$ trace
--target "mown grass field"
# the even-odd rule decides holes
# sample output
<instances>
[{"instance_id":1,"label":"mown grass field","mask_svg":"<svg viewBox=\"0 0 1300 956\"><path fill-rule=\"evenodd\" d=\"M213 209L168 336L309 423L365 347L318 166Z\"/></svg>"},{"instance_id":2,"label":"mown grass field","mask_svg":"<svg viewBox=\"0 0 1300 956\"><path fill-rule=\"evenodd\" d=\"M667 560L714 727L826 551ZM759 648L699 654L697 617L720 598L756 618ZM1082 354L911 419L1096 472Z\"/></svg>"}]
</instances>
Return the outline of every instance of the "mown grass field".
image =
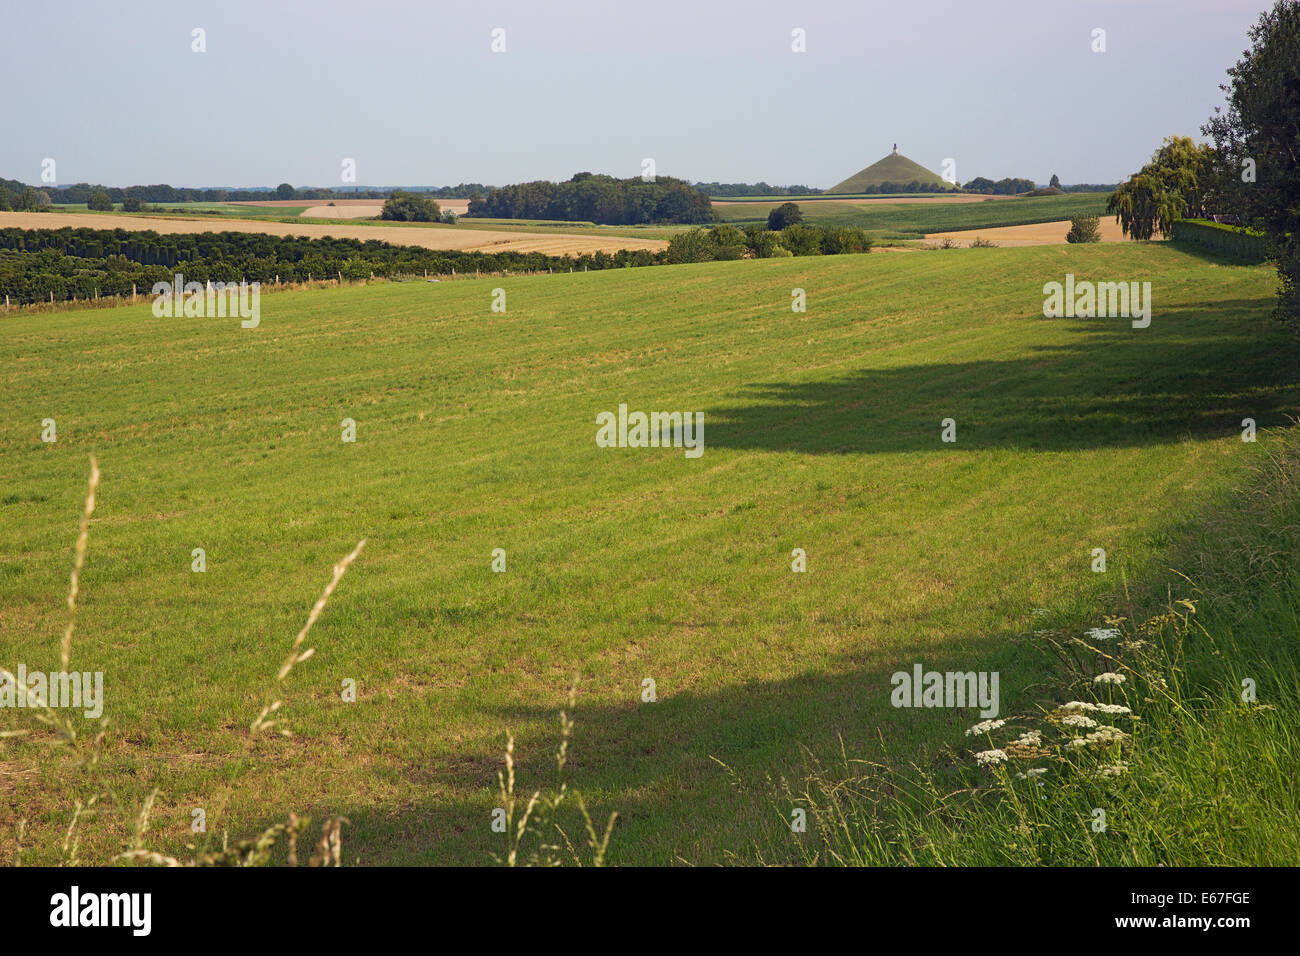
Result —
<instances>
[{"instance_id":1,"label":"mown grass field","mask_svg":"<svg viewBox=\"0 0 1300 956\"><path fill-rule=\"evenodd\" d=\"M916 239L930 233L1058 221L1081 215L1103 215L1109 194L1088 193L1027 198L997 199L973 203L882 203L878 206L865 207L856 203L816 202L805 203L799 207L806 219L817 224L861 228L882 239ZM733 223L766 222L767 214L780 203L775 202L768 204L749 204L715 207L720 219Z\"/></svg>"},{"instance_id":2,"label":"mown grass field","mask_svg":"<svg viewBox=\"0 0 1300 956\"><path fill-rule=\"evenodd\" d=\"M72 548L92 451L103 475L82 584L72 668L104 671L110 726L104 770L132 800L160 786L149 843L182 854L194 808L206 809L210 835L247 836L293 812L346 815L344 860L366 863L485 863L504 843L489 827L506 730L514 731L522 791L553 782L558 713L572 675L582 674L568 777L599 818L618 810L610 863L800 858L775 795L807 751L907 763L962 744L974 711L893 709L889 676L897 670L1000 670L1003 713L1032 705L1044 675L1016 649L1033 607L1108 608L1128 577L1159 565L1168 537L1258 460L1297 401L1295 341L1268 318L1275 279L1270 268L1226 266L1155 244L979 250L734 262L541 277L390 284L263 296L258 330L220 319L156 319L147 307L6 317L0 358L0 596L3 667L56 668ZM40 736L0 742L0 857L9 858L18 820L28 818L26 843L55 860L78 789L65 759ZM1134 331L1126 319L1043 320L1041 287L1071 271L1078 279L1152 281L1152 327ZM706 453L693 461L677 449L598 449L595 416L624 402L634 410L704 411ZM316 655L293 670L283 698L293 739L249 736L277 669L339 557L369 539L311 634ZM129 826L108 819L82 826L82 859L106 860L129 835ZM1261 425L1257 445L1239 439L1245 416ZM791 549L807 550L808 573L791 573ZM1106 575L1089 570L1094 547L1108 550ZM792 288L807 290L807 313L790 312ZM956 419L957 443L940 442L940 421ZM42 419L56 419L58 442L41 443ZM356 420L356 443L341 442L341 419ZM207 550L207 573L190 572L196 547ZM344 679L358 681L358 702L340 700ZM506 549L507 571L491 572L492 549ZM490 311L495 287L507 290L506 313ZM657 703L642 702L643 679L656 681Z\"/></svg>"}]
</instances>

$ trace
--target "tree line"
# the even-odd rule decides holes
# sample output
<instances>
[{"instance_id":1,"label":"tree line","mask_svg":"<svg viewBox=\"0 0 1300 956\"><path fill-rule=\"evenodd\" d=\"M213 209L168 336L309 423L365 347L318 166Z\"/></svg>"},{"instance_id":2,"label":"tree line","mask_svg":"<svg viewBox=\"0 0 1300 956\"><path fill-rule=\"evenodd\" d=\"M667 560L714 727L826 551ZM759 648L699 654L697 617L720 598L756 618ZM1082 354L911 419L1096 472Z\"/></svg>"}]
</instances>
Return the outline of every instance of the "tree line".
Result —
<instances>
[{"instance_id":1,"label":"tree line","mask_svg":"<svg viewBox=\"0 0 1300 956\"><path fill-rule=\"evenodd\" d=\"M152 231L100 230L77 228L28 230L0 228L0 294L17 303L86 298L148 292L155 282L170 282L178 271L189 281L261 282L266 284L335 278L358 280L373 276L391 277L481 272L578 271L663 264L667 254L641 250L562 256L515 252L481 253L395 245L375 240L283 237L255 233L213 232L197 234L161 234Z\"/></svg>"},{"instance_id":2,"label":"tree line","mask_svg":"<svg viewBox=\"0 0 1300 956\"><path fill-rule=\"evenodd\" d=\"M781 258L785 257L861 253L869 252L873 240L861 229L832 226L809 225L798 222L792 222L779 229L771 229L755 224L743 228L729 224L689 230L673 236L665 255L668 264L735 260L749 258Z\"/></svg>"},{"instance_id":3,"label":"tree line","mask_svg":"<svg viewBox=\"0 0 1300 956\"><path fill-rule=\"evenodd\" d=\"M618 225L654 223L707 223L715 220L709 197L685 181L669 177L657 177L652 182L639 178L623 179L583 172L564 182L536 181L491 189L484 195L471 197L468 209L469 216L492 218L574 221Z\"/></svg>"},{"instance_id":4,"label":"tree line","mask_svg":"<svg viewBox=\"0 0 1300 956\"><path fill-rule=\"evenodd\" d=\"M775 186L762 181L753 184L743 183L696 182L693 187L709 196L717 198L761 196L810 196L824 193L823 189L803 185Z\"/></svg>"},{"instance_id":5,"label":"tree line","mask_svg":"<svg viewBox=\"0 0 1300 956\"><path fill-rule=\"evenodd\" d=\"M977 177L961 187L963 192L997 195L1014 195L1032 191L1037 187L1033 179L1021 178L1004 178L996 181L983 177Z\"/></svg>"},{"instance_id":6,"label":"tree line","mask_svg":"<svg viewBox=\"0 0 1300 956\"><path fill-rule=\"evenodd\" d=\"M60 186L33 187L18 181L0 178L0 188L12 197L21 195L27 190L46 197L47 203L68 204L88 204L97 191L106 193L112 203L122 203L131 199L144 203L263 201L272 200L292 200L323 201L343 199L385 199L397 189L300 188L284 182L273 188L259 189L179 188L164 184L112 187L82 183ZM417 188L407 190L437 199L462 199L486 192L492 188L479 183L463 183L456 186Z\"/></svg>"}]
</instances>

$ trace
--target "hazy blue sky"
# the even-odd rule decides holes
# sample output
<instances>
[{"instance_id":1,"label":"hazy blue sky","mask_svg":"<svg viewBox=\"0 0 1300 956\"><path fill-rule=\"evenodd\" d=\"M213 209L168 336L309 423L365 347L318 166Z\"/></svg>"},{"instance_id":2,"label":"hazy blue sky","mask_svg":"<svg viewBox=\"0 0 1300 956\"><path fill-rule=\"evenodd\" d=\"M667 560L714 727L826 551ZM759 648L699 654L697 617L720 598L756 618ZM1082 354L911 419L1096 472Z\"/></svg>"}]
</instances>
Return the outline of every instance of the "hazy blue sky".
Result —
<instances>
[{"instance_id":1,"label":"hazy blue sky","mask_svg":"<svg viewBox=\"0 0 1300 956\"><path fill-rule=\"evenodd\" d=\"M1247 44L1245 32L1267 5L1263 0L993 0L734 2L715 0L488 2L209 0L45 1L6 5L0 43L0 87L5 90L0 176L37 183L43 157L56 159L59 183L211 185L339 185L340 161L355 157L358 184L425 185L566 178L580 170L639 176L643 157L654 157L659 173L692 179L830 186L887 153L892 145L935 171L952 156L958 178L1025 176L1044 183L1054 171L1066 182L1117 182L1141 165L1167 133L1193 134L1223 97L1217 86ZM791 30L806 30L807 53L791 52ZM491 30L506 30L506 53L491 53ZM194 27L206 30L207 53L191 52ZM1108 51L1093 54L1091 32L1104 27Z\"/></svg>"}]
</instances>

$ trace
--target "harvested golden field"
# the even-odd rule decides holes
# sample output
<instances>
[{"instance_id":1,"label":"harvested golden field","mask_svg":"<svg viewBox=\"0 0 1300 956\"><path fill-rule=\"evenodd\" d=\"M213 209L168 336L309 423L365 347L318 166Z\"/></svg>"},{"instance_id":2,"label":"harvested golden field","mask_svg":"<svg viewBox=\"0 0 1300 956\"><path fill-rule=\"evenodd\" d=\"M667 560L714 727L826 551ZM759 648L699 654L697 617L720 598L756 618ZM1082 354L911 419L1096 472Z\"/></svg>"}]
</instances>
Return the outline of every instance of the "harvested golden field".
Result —
<instances>
[{"instance_id":1,"label":"harvested golden field","mask_svg":"<svg viewBox=\"0 0 1300 956\"><path fill-rule=\"evenodd\" d=\"M222 231L260 233L277 236L326 237L373 240L438 250L542 252L551 255L603 252L612 253L620 249L657 251L667 247L667 242L653 239L499 231L461 228L457 226L299 223L233 219L184 219L121 215L108 216L85 213L42 213L0 212L0 228L43 229L72 228L150 230L163 234L214 232Z\"/></svg>"},{"instance_id":2,"label":"harvested golden field","mask_svg":"<svg viewBox=\"0 0 1300 956\"><path fill-rule=\"evenodd\" d=\"M1064 244L1072 223L1068 220L1044 223L935 233L925 235L927 240L951 239L964 248L978 237L995 242L1001 246L1027 246ZM1127 240L1119 224L1113 217L1100 217L1099 229L1102 242L1114 242Z\"/></svg>"}]
</instances>

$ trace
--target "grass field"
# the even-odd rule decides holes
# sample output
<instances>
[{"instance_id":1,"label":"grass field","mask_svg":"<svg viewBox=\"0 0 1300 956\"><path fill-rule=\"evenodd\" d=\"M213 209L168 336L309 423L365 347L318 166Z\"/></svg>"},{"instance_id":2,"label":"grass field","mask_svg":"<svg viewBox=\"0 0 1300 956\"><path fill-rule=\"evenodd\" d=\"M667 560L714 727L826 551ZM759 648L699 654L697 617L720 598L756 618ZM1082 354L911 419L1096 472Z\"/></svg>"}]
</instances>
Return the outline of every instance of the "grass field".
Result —
<instances>
[{"instance_id":1,"label":"grass field","mask_svg":"<svg viewBox=\"0 0 1300 956\"><path fill-rule=\"evenodd\" d=\"M1090 193L1028 198L996 199L973 203L900 203L865 206L859 203L816 202L803 204L800 208L807 220L818 224L862 228L883 239L916 239L930 233L1057 221L1080 215L1102 215L1109 195ZM781 203L775 202L767 204L746 204L716 207L720 219L734 223L765 222L769 211Z\"/></svg>"},{"instance_id":2,"label":"grass field","mask_svg":"<svg viewBox=\"0 0 1300 956\"><path fill-rule=\"evenodd\" d=\"M892 709L889 674L902 669L1000 670L1003 713L1032 705L1045 675L1016 649L1033 607L1107 610L1127 578L1160 567L1171 531L1187 523L1262 457L1297 399L1295 340L1270 321L1272 269L1227 266L1157 244L981 250L735 262L516 279L380 285L263 296L258 330L228 320L157 320L146 307L6 318L0 352L0 618L6 667L56 668L71 550L92 451L102 468L71 666L104 672L110 727L104 769L133 800L160 786L150 842L172 852L191 840L191 810L205 808L211 835L245 836L294 812L344 815L347 863L484 863L503 843L489 828L505 735L514 732L522 790L553 782L558 711L573 673L582 674L568 777L599 818L618 810L610 863L798 858L775 798L780 777L810 753L911 762L960 744L972 711ZM57 847L67 826L76 777L45 740L0 740L0 854L8 856L21 814L29 845ZM1043 282L1076 279L1153 281L1152 326L1135 331L1126 320L1042 320ZM625 402L634 410L704 411L706 452L597 448L595 415ZM368 539L310 636L316 655L293 670L283 697L293 739L251 737L248 728L334 562ZM129 835L129 827L107 821L82 833L82 858L106 860ZM1258 445L1239 440L1245 416L1262 427ZM807 314L790 312L793 287L807 290ZM1108 550L1107 574L1088 568L1095 547ZM956 419L957 443L940 442L941 419ZM808 573L791 573L793 548L807 550ZM491 312L493 288L507 289L508 312ZM56 419L58 442L41 443L42 419ZM356 443L340 442L342 418L356 420ZM343 680L358 681L357 703L339 699ZM191 573L191 549L202 547L208 571ZM506 549L507 571L491 572L493 548ZM642 702L643 679L656 681L657 703ZM937 219L986 206L934 207Z\"/></svg>"}]
</instances>

